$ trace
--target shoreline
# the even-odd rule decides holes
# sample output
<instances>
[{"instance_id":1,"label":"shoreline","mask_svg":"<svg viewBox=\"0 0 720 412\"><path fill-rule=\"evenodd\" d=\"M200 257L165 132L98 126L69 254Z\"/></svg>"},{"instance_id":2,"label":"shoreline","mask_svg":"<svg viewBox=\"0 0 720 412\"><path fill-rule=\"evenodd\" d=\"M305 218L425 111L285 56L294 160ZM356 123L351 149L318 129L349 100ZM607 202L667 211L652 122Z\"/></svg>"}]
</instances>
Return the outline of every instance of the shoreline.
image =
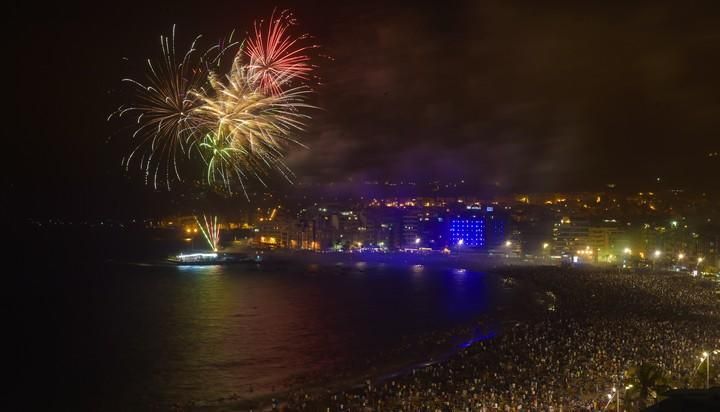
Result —
<instances>
[{"instance_id":1,"label":"shoreline","mask_svg":"<svg viewBox=\"0 0 720 412\"><path fill-rule=\"evenodd\" d=\"M380 367L371 367L372 372L367 371L356 373L351 376L333 380L329 383L318 382L305 386L239 399L231 399L223 398L205 401L197 401L192 405L181 406L172 410L183 411L202 411L221 412L226 410L239 411L271 411L273 406L273 399L283 399L277 405L279 407L286 404L291 395L299 391L310 395L327 394L360 389L366 386L368 381L374 386L392 379L406 376L416 371L446 362L457 355L462 351L481 341L491 340L497 336L498 332L491 331L481 336L476 335L453 343L449 348L441 349L411 361L400 361ZM518 322L513 320L505 320L502 325ZM478 318L471 323L477 326ZM461 336L463 332L459 331L455 337ZM468 328L467 324L461 328Z\"/></svg>"},{"instance_id":2,"label":"shoreline","mask_svg":"<svg viewBox=\"0 0 720 412\"><path fill-rule=\"evenodd\" d=\"M511 265L492 268L485 266L468 267L468 270L492 277L499 296L489 312L448 330L435 330L429 332L419 340L442 338L447 340L428 350L421 342L414 355L406 359L387 362L383 361L382 366L373 366L361 370L342 372L336 379L328 377L303 385L295 386L291 384L289 388L271 393L264 393L253 396L244 396L195 401L188 405L180 405L175 411L209 411L213 412L234 411L271 411L273 406L273 399L278 400L277 406L286 404L292 395L299 392L313 396L358 390L366 386L368 381L374 386L392 379L408 376L416 371L447 362L456 357L463 351L482 341L489 341L501 335L503 330L520 322L530 322L532 317L524 318L527 300L516 296L511 300L504 294L509 293L533 294L534 286L526 283L509 287L504 285L502 269L512 269ZM401 262L393 261L388 263L406 266L415 262ZM444 265L443 270L452 270L453 265ZM330 267L332 262L322 262L321 266ZM538 303L533 303L537 310L542 310ZM294 381L303 376L289 378ZM370 262L375 264L388 262L376 262Z\"/></svg>"},{"instance_id":3,"label":"shoreline","mask_svg":"<svg viewBox=\"0 0 720 412\"><path fill-rule=\"evenodd\" d=\"M381 393L393 395L395 388L422 387L424 381L426 391L449 379L451 388L456 375L469 361L471 367L496 371L503 377L487 380L490 375L480 372L480 382L464 381L470 391L475 392L478 385L506 385L505 379L517 379L515 374L505 375L512 362L531 362L525 368L536 366L533 356L518 359L504 353L521 343L532 343L539 339L558 339L557 334L568 339L560 339L556 344L569 345L572 362L597 362L597 375L582 380L569 387L568 376L560 375L552 382L542 379L543 384L555 386L558 391L546 399L537 397L533 383L519 401L525 406L537 402L572 408L596 404L612 381L613 368L622 371L638 362L649 361L664 362L650 355L646 358L638 358L631 349L616 348L606 353L593 347L595 339L614 339L612 334L620 333L627 338L636 339L639 347L648 348L640 341L678 339L656 333L645 335L636 332L649 327L665 332L669 321L685 319L685 325L696 325L718 316L718 300L706 307L708 297L718 288L709 281L688 279L674 273L656 273L646 276L588 271L548 271L540 274L531 269L514 274L511 267L492 273L516 281L517 287L530 291L538 304L545 309L520 319L505 311L493 321L498 325L493 336L474 336L464 343L455 343L446 351L428 353L421 361L406 363L399 362L376 370L368 380L364 373L348 378L273 394L279 401L274 406L305 410L305 401L315 408L325 405L356 407L372 399L386 406L392 405L392 397L386 405ZM615 294L617 282L622 282L623 293L638 294L638 288L657 293L669 293L662 307L641 299L626 299ZM409 395L398 395L395 401L431 402L436 405L443 399L422 391ZM497 399L486 393L466 398L464 393L458 402L511 402L515 399ZM692 290L704 293L704 298L695 295L679 296L665 286L658 286L658 282L668 285L687 285L685 292ZM272 397L257 399L251 410L272 410ZM689 387L689 372L681 367L685 372L674 372L678 387ZM683 348L685 354L682 358L693 359L686 353L703 349L702 343L695 344L695 339L690 339ZM467 328L486 326L481 318L455 330L454 338L460 337ZM240 404L224 404L211 409L188 409L220 411L241 408ZM717 332L705 331L700 340L718 338ZM608 329L608 325L617 323L620 318L625 326L619 330ZM637 311L628 319L626 308L648 308ZM603 304L622 300L624 308ZM585 342L587 349L572 343L573 339ZM589 290L576 289L585 283L594 286ZM674 313L670 319L656 317L664 313ZM619 355L627 357L624 361L610 361ZM540 368L554 368L555 362L549 362ZM677 311L681 307L687 307L687 311ZM473 345L486 340L488 344ZM578 300L577 291L584 297ZM668 347L659 344L656 349ZM599 344L601 349L610 346ZM692 329L698 332L705 329Z\"/></svg>"}]
</instances>

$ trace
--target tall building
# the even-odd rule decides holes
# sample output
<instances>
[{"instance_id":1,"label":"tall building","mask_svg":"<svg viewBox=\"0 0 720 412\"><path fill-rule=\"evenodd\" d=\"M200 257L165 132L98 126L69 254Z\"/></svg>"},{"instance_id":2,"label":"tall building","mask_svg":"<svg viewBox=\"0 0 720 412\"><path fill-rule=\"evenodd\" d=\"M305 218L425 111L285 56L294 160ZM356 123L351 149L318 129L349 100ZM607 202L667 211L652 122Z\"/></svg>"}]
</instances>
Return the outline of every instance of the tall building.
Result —
<instances>
[{"instance_id":1,"label":"tall building","mask_svg":"<svg viewBox=\"0 0 720 412\"><path fill-rule=\"evenodd\" d=\"M593 252L596 261L611 261L614 255L619 253L619 246L616 244L618 236L622 233L619 227L613 220L600 223L594 224L588 228L587 238L585 247L589 247Z\"/></svg>"},{"instance_id":2,"label":"tall building","mask_svg":"<svg viewBox=\"0 0 720 412\"><path fill-rule=\"evenodd\" d=\"M486 246L485 237L485 217L465 217L463 218L450 219L449 238L451 245L460 245L472 248L482 248Z\"/></svg>"},{"instance_id":3,"label":"tall building","mask_svg":"<svg viewBox=\"0 0 720 412\"><path fill-rule=\"evenodd\" d=\"M403 213L402 218L402 243L404 247L411 248L421 246L422 239L419 237L420 233L420 226L422 217L422 213L417 208L410 208Z\"/></svg>"},{"instance_id":4,"label":"tall building","mask_svg":"<svg viewBox=\"0 0 720 412\"><path fill-rule=\"evenodd\" d=\"M571 255L575 254L577 250L584 250L590 246L587 243L590 224L588 220L575 219L565 216L559 222L554 224L553 231L553 253L560 255Z\"/></svg>"},{"instance_id":5,"label":"tall building","mask_svg":"<svg viewBox=\"0 0 720 412\"><path fill-rule=\"evenodd\" d=\"M500 248L506 240L507 218L504 214L495 212L492 207L488 207L483 210L473 210L460 213L449 219L447 227L448 233L448 246L453 247L457 246L481 250L492 250Z\"/></svg>"}]
</instances>

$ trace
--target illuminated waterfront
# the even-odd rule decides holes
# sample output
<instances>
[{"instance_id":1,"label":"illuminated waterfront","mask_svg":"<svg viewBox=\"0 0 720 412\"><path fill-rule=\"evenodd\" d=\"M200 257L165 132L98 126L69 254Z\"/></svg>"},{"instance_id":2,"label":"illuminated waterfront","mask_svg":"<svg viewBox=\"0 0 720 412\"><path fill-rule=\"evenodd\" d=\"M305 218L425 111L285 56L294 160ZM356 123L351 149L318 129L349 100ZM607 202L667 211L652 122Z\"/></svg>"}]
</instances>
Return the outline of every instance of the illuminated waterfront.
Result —
<instances>
[{"instance_id":1,"label":"illuminated waterfront","mask_svg":"<svg viewBox=\"0 0 720 412\"><path fill-rule=\"evenodd\" d=\"M718 299L712 281L677 274L529 267L503 268L499 261L486 262L487 271L469 264L457 266L452 258L402 254L332 254L273 255L260 263L223 266L175 266L162 260L164 242L114 239L90 232L63 246L54 242L53 258L34 266L27 312L30 349L25 368L43 388L49 388L51 405L74 405L87 410L167 409L175 405L194 411L199 405L246 410L268 402L270 396L303 411L384 401L407 405L436 405L456 390L468 394L448 397L458 409L471 405L543 405L588 406L606 395L619 376L641 361L661 365L679 387L702 387L696 357L720 345L716 329L700 327L718 321ZM87 260L71 259L76 246L88 251ZM112 243L127 245L122 257L113 257ZM439 385L451 376L464 376L452 386ZM510 397L512 383L522 388L522 397ZM345 391L369 379L374 383L371 390L365 387ZM336 397L321 397L325 386L338 393ZM411 375L381 379L395 370ZM537 391L554 393L553 398L536 398ZM69 235L45 233L44 240ZM710 382L717 382L716 369L711 369ZM557 370L560 358L571 362ZM425 361L441 361L426 368ZM505 367L518 371L504 375Z\"/></svg>"},{"instance_id":2,"label":"illuminated waterfront","mask_svg":"<svg viewBox=\"0 0 720 412\"><path fill-rule=\"evenodd\" d=\"M491 312L497 299L492 278L480 272L454 270L439 266L372 263L346 263L339 265L314 265L309 263L184 267L143 262L117 261L74 266L57 266L65 274L62 283L45 275L46 284L39 286L54 309L51 318L38 317L38 322L54 332L48 336L36 336L53 348L55 363L49 370L42 367L48 379L62 382L54 387L58 400L108 410L139 409L231 397L254 398L270 392L333 382L402 366L449 349L462 338L435 343L438 333L463 325ZM93 333L75 335L82 330Z\"/></svg>"}]
</instances>

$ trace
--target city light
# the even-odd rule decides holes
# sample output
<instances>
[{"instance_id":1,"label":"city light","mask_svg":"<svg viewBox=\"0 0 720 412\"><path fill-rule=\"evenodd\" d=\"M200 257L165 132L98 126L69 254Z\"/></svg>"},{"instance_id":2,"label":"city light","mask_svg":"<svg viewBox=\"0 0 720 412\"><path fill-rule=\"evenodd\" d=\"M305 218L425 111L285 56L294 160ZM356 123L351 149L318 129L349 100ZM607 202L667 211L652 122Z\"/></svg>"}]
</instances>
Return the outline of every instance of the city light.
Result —
<instances>
[{"instance_id":1,"label":"city light","mask_svg":"<svg viewBox=\"0 0 720 412\"><path fill-rule=\"evenodd\" d=\"M209 258L215 258L218 256L217 253L195 253L191 254L181 254L176 257L181 258L192 258L196 257Z\"/></svg>"},{"instance_id":2,"label":"city light","mask_svg":"<svg viewBox=\"0 0 720 412\"><path fill-rule=\"evenodd\" d=\"M421 240L420 238L416 238L415 241L416 246L418 244L420 244Z\"/></svg>"},{"instance_id":3,"label":"city light","mask_svg":"<svg viewBox=\"0 0 720 412\"><path fill-rule=\"evenodd\" d=\"M623 254L630 255L632 253L631 249L626 247L623 252L625 253Z\"/></svg>"},{"instance_id":4,"label":"city light","mask_svg":"<svg viewBox=\"0 0 720 412\"><path fill-rule=\"evenodd\" d=\"M512 244L513 243L509 240L505 242L505 246L508 247L510 247Z\"/></svg>"},{"instance_id":5,"label":"city light","mask_svg":"<svg viewBox=\"0 0 720 412\"><path fill-rule=\"evenodd\" d=\"M176 256L177 262L182 263L194 263L211 262L218 257L218 253L204 253L182 254L182 253Z\"/></svg>"},{"instance_id":6,"label":"city light","mask_svg":"<svg viewBox=\"0 0 720 412\"><path fill-rule=\"evenodd\" d=\"M469 248L482 247L486 246L485 238L486 234L485 217L468 217L466 218L451 219L450 223L449 232L450 241L452 244L468 246ZM461 239L463 243L459 243Z\"/></svg>"},{"instance_id":7,"label":"city light","mask_svg":"<svg viewBox=\"0 0 720 412\"><path fill-rule=\"evenodd\" d=\"M678 256L678 260L683 260L685 256L683 253L679 253Z\"/></svg>"},{"instance_id":8,"label":"city light","mask_svg":"<svg viewBox=\"0 0 720 412\"><path fill-rule=\"evenodd\" d=\"M659 258L661 254L661 251L659 250L655 250L654 252L654 256L655 258Z\"/></svg>"},{"instance_id":9,"label":"city light","mask_svg":"<svg viewBox=\"0 0 720 412\"><path fill-rule=\"evenodd\" d=\"M459 239L457 242L458 247L459 246L462 246L464 242L464 240L463 239Z\"/></svg>"},{"instance_id":10,"label":"city light","mask_svg":"<svg viewBox=\"0 0 720 412\"><path fill-rule=\"evenodd\" d=\"M544 248L542 249L547 249L549 247L549 243L543 243L542 247Z\"/></svg>"}]
</instances>

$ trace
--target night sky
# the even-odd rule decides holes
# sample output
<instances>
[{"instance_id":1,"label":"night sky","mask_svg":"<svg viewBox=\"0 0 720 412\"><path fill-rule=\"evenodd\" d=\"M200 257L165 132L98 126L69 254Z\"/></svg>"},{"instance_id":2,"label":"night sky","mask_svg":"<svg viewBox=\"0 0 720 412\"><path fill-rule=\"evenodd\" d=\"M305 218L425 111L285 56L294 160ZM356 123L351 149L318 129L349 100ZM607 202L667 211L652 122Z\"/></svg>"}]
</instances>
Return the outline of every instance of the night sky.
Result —
<instances>
[{"instance_id":1,"label":"night sky","mask_svg":"<svg viewBox=\"0 0 720 412\"><path fill-rule=\"evenodd\" d=\"M15 74L4 77L14 85L9 118L6 187L25 213L117 214L120 210L146 207L158 195L142 185L139 171L126 176L119 163L129 147L129 136L117 135L117 126L104 120L123 101L118 92L123 76L139 77L143 60L158 53L158 37L177 23L178 44L188 44L197 33L216 40L234 29L247 32L253 20L269 16L274 7L291 8L299 21L299 31L311 33L327 58L316 59L322 80L312 101L324 110L317 111L303 140L312 150L294 149L287 159L301 182L461 179L508 190L597 189L610 182L630 188L651 186L659 176L664 185L707 191L720 190L720 157L707 155L720 149L720 4L716 2L534 2L476 1L431 3L427 5L393 6L380 2L170 2L65 3L49 6L28 2L12 9L13 33L9 38L14 54L8 61Z\"/></svg>"}]
</instances>

